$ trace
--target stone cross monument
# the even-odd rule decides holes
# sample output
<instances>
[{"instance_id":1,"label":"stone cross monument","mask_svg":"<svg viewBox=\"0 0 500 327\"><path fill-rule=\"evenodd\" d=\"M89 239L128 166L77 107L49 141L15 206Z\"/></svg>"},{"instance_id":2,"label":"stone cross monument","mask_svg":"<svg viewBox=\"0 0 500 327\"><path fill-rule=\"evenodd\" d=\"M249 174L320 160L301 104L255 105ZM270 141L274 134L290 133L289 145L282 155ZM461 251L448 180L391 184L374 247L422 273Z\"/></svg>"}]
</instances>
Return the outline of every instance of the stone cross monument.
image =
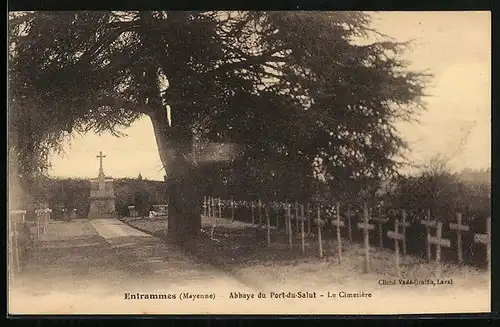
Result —
<instances>
[{"instance_id":1,"label":"stone cross monument","mask_svg":"<svg viewBox=\"0 0 500 327\"><path fill-rule=\"evenodd\" d=\"M110 177L106 177L103 170L103 160L106 156L101 153L96 157L100 159L100 167L97 179L91 179L90 209L89 211L88 218L92 219L99 218L107 218L115 216L115 197L113 186L113 179Z\"/></svg>"}]
</instances>

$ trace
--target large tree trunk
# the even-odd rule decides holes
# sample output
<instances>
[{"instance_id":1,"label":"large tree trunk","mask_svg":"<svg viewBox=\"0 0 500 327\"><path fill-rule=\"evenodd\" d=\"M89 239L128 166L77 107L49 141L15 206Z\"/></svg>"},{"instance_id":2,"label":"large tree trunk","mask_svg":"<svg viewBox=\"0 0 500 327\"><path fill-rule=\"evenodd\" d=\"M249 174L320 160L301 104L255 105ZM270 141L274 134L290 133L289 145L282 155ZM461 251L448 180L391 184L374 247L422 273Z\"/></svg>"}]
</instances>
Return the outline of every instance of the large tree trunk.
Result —
<instances>
[{"instance_id":1,"label":"large tree trunk","mask_svg":"<svg viewBox=\"0 0 500 327\"><path fill-rule=\"evenodd\" d=\"M171 239L178 242L183 242L197 236L201 229L201 206L202 198L201 189L199 186L198 170L192 157L192 138L189 129L178 127L170 127L168 123L166 112L156 112L150 115L161 160L166 172L165 179L168 202L169 207L168 212L168 234Z\"/></svg>"},{"instance_id":2,"label":"large tree trunk","mask_svg":"<svg viewBox=\"0 0 500 327\"><path fill-rule=\"evenodd\" d=\"M168 234L174 241L183 242L197 236L201 230L201 209L202 195L198 186L197 168L194 162L192 154L192 133L187 119L182 119L182 108L176 107L175 124L171 126L168 121L167 113L160 95L157 78L158 68L157 64L162 62L163 70L168 76L169 84L169 102L178 104L171 96L180 94L178 88L181 82L174 79L180 74L179 67L183 63L176 63L173 57L168 57L168 50L166 59L165 53L156 54L160 58L155 64L154 60L145 65L144 83L149 90L147 94L147 105L150 109L149 115L152 122L160 157L166 173L165 180L168 203ZM154 28L155 20L151 12L140 12L140 33L146 51L145 55L154 57L151 51L159 43L163 42L155 33L151 33L151 28ZM172 13L169 20L174 20L170 25L170 28L178 28L175 22L176 16L184 17L184 13L177 14Z\"/></svg>"}]
</instances>

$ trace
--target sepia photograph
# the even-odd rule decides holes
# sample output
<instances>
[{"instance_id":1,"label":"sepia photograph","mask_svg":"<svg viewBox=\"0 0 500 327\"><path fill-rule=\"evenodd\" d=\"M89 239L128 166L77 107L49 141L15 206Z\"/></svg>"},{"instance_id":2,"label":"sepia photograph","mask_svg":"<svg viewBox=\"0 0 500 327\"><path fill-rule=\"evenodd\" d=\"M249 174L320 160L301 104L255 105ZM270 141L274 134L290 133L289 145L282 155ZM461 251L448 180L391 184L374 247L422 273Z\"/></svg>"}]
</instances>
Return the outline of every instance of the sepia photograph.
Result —
<instances>
[{"instance_id":1,"label":"sepia photograph","mask_svg":"<svg viewBox=\"0 0 500 327\"><path fill-rule=\"evenodd\" d=\"M116 11L9 11L8 16L8 224L8 315L45 314L94 315L102 314L167 315L340 315L478 313L491 313L491 13L487 11Z\"/></svg>"}]
</instances>

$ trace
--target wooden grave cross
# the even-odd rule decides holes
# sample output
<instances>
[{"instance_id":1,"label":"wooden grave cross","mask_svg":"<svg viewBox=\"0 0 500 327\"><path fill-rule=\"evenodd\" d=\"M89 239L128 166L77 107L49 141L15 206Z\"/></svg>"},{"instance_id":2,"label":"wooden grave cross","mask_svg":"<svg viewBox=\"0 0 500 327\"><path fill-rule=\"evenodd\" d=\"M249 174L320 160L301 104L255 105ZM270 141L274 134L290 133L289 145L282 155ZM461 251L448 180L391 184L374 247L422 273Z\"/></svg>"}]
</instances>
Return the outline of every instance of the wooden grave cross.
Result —
<instances>
[{"instance_id":1,"label":"wooden grave cross","mask_svg":"<svg viewBox=\"0 0 500 327\"><path fill-rule=\"evenodd\" d=\"M450 229L455 231L457 236L457 259L459 264L462 264L463 260L462 243L462 232L470 231L470 227L467 225L462 225L462 215L461 213L457 213L457 223L450 223L449 228L450 226Z\"/></svg>"},{"instance_id":2,"label":"wooden grave cross","mask_svg":"<svg viewBox=\"0 0 500 327\"><path fill-rule=\"evenodd\" d=\"M231 198L231 221L234 222L234 200Z\"/></svg>"},{"instance_id":3,"label":"wooden grave cross","mask_svg":"<svg viewBox=\"0 0 500 327\"><path fill-rule=\"evenodd\" d=\"M322 236L321 232L322 228L325 224L325 220L322 220L321 217L321 210L320 205L318 205L317 210L317 219L314 221L317 226L318 236L319 254L320 258L323 258L323 247Z\"/></svg>"},{"instance_id":4,"label":"wooden grave cross","mask_svg":"<svg viewBox=\"0 0 500 327\"><path fill-rule=\"evenodd\" d=\"M295 203L295 214L294 219L295 217L295 223L296 233L298 233L299 227L299 218L298 220L299 212L299 206L297 200Z\"/></svg>"},{"instance_id":5,"label":"wooden grave cross","mask_svg":"<svg viewBox=\"0 0 500 327\"><path fill-rule=\"evenodd\" d=\"M375 229L374 225L369 223L369 217L367 205L365 203L363 210L363 222L358 223L357 226L358 228L363 229L364 233L364 245L365 259L364 272L367 273L370 271L370 257L369 259L370 254L369 233L369 231Z\"/></svg>"},{"instance_id":6,"label":"wooden grave cross","mask_svg":"<svg viewBox=\"0 0 500 327\"><path fill-rule=\"evenodd\" d=\"M258 207L259 221L259 226L262 226L262 203L259 197L258 203Z\"/></svg>"},{"instance_id":7,"label":"wooden grave cross","mask_svg":"<svg viewBox=\"0 0 500 327\"><path fill-rule=\"evenodd\" d=\"M431 244L429 240L431 236L431 228L435 228L437 225L437 221L435 220L430 220L431 213L429 209L425 219L426 220L420 220L420 223L426 226L427 238L426 250L427 258L430 262L432 256L431 251Z\"/></svg>"},{"instance_id":8,"label":"wooden grave cross","mask_svg":"<svg viewBox=\"0 0 500 327\"><path fill-rule=\"evenodd\" d=\"M311 227L311 208L310 203L307 203L307 210L306 208L307 214L307 233L309 236L312 232Z\"/></svg>"},{"instance_id":9,"label":"wooden grave cross","mask_svg":"<svg viewBox=\"0 0 500 327\"><path fill-rule=\"evenodd\" d=\"M285 226L285 231L288 236L289 229L288 222L289 217L288 216L289 211L291 212L290 206L292 205L288 204L290 203L284 202L282 206L284 220Z\"/></svg>"},{"instance_id":10,"label":"wooden grave cross","mask_svg":"<svg viewBox=\"0 0 500 327\"><path fill-rule=\"evenodd\" d=\"M221 206L222 206L220 197L219 196L218 201L219 215L219 219L223 218L222 217L222 213Z\"/></svg>"},{"instance_id":11,"label":"wooden grave cross","mask_svg":"<svg viewBox=\"0 0 500 327\"><path fill-rule=\"evenodd\" d=\"M35 211L35 212L37 220L37 236L39 239L40 233L45 234L46 209L39 209Z\"/></svg>"},{"instance_id":12,"label":"wooden grave cross","mask_svg":"<svg viewBox=\"0 0 500 327\"><path fill-rule=\"evenodd\" d=\"M352 210L351 206L349 205L347 210L344 215L347 219L348 227L347 225L348 233L348 237L350 242L352 242L352 219L356 214L356 212Z\"/></svg>"},{"instance_id":13,"label":"wooden grave cross","mask_svg":"<svg viewBox=\"0 0 500 327\"><path fill-rule=\"evenodd\" d=\"M441 248L442 246L447 247L451 247L451 243L449 239L443 239L442 236L442 222L437 222L436 231L436 235L435 237L429 236L428 239L428 243L437 245L436 246L436 275L438 278L440 274Z\"/></svg>"},{"instance_id":14,"label":"wooden grave cross","mask_svg":"<svg viewBox=\"0 0 500 327\"><path fill-rule=\"evenodd\" d=\"M44 211L37 210L35 211L36 221L36 228L37 236L36 234L37 240L40 238L40 228L43 212Z\"/></svg>"},{"instance_id":15,"label":"wooden grave cross","mask_svg":"<svg viewBox=\"0 0 500 327\"><path fill-rule=\"evenodd\" d=\"M216 219L217 215L217 205L216 198L213 198L213 215Z\"/></svg>"},{"instance_id":16,"label":"wooden grave cross","mask_svg":"<svg viewBox=\"0 0 500 327\"><path fill-rule=\"evenodd\" d=\"M304 225L307 218L304 214L304 207L305 206L301 205L301 215L297 217L300 222L301 230L301 238L302 252L305 253L305 230Z\"/></svg>"},{"instance_id":17,"label":"wooden grave cross","mask_svg":"<svg viewBox=\"0 0 500 327\"><path fill-rule=\"evenodd\" d=\"M212 198L212 218L217 218L217 208L216 199L214 198Z\"/></svg>"},{"instance_id":18,"label":"wooden grave cross","mask_svg":"<svg viewBox=\"0 0 500 327\"><path fill-rule=\"evenodd\" d=\"M255 205L253 201L251 203L251 211L252 225L255 225Z\"/></svg>"},{"instance_id":19,"label":"wooden grave cross","mask_svg":"<svg viewBox=\"0 0 500 327\"><path fill-rule=\"evenodd\" d=\"M399 222L399 226L402 227L402 233L404 236L403 242L402 245L403 255L406 255L407 251L406 242L406 228L411 226L411 225L406 219L407 217L406 210L403 210L402 213L402 220L403 221Z\"/></svg>"},{"instance_id":20,"label":"wooden grave cross","mask_svg":"<svg viewBox=\"0 0 500 327\"><path fill-rule=\"evenodd\" d=\"M264 210L265 212L267 224L267 244L270 245L271 241L270 221L269 213L269 209L267 206Z\"/></svg>"},{"instance_id":21,"label":"wooden grave cross","mask_svg":"<svg viewBox=\"0 0 500 327\"><path fill-rule=\"evenodd\" d=\"M285 233L287 236L289 232L288 223L288 209L289 205L287 203L283 203L282 210L283 208L283 213L285 225Z\"/></svg>"},{"instance_id":22,"label":"wooden grave cross","mask_svg":"<svg viewBox=\"0 0 500 327\"><path fill-rule=\"evenodd\" d=\"M291 204L288 204L287 207L286 216L286 220L288 223L287 222L288 231L289 247L291 251L293 247L293 235L291 219L292 219L291 210Z\"/></svg>"},{"instance_id":23,"label":"wooden grave cross","mask_svg":"<svg viewBox=\"0 0 500 327\"><path fill-rule=\"evenodd\" d=\"M35 229L36 233L36 239L39 239L40 234L39 230L40 220L40 216L38 210L35 210L35 221L32 221L28 222L28 223L30 227L30 236L31 234L31 228ZM32 236L35 237L35 235Z\"/></svg>"},{"instance_id":24,"label":"wooden grave cross","mask_svg":"<svg viewBox=\"0 0 500 327\"><path fill-rule=\"evenodd\" d=\"M207 209L207 216L210 217L210 197L207 197L206 201Z\"/></svg>"},{"instance_id":25,"label":"wooden grave cross","mask_svg":"<svg viewBox=\"0 0 500 327\"><path fill-rule=\"evenodd\" d=\"M48 221L49 209L43 209L42 220L42 233L45 234L46 234Z\"/></svg>"},{"instance_id":26,"label":"wooden grave cross","mask_svg":"<svg viewBox=\"0 0 500 327\"><path fill-rule=\"evenodd\" d=\"M339 264L341 263L342 259L342 245L341 232L340 228L345 227L344 220L343 222L340 218L340 205L337 201L336 206L336 213L335 218L331 220L332 225L336 226L337 249Z\"/></svg>"},{"instance_id":27,"label":"wooden grave cross","mask_svg":"<svg viewBox=\"0 0 500 327\"><path fill-rule=\"evenodd\" d=\"M275 203L274 207L273 205L274 212L276 215L276 221L275 228L276 226L276 231L278 231L279 227L279 209L280 207L278 203Z\"/></svg>"},{"instance_id":28,"label":"wooden grave cross","mask_svg":"<svg viewBox=\"0 0 500 327\"><path fill-rule=\"evenodd\" d=\"M47 232L48 226L50 221L50 217L52 212L52 209L48 208L46 210L45 208L44 220L43 233L46 234Z\"/></svg>"},{"instance_id":29,"label":"wooden grave cross","mask_svg":"<svg viewBox=\"0 0 500 327\"><path fill-rule=\"evenodd\" d=\"M376 222L378 228L379 234L379 246L382 250L384 248L383 241L383 225L389 221L389 219L387 218L383 218L382 213L382 209L380 206L379 210L379 214L378 217L372 218L373 221Z\"/></svg>"},{"instance_id":30,"label":"wooden grave cross","mask_svg":"<svg viewBox=\"0 0 500 327\"><path fill-rule=\"evenodd\" d=\"M204 216L207 216L207 198L208 197L204 196L203 208L204 210Z\"/></svg>"},{"instance_id":31,"label":"wooden grave cross","mask_svg":"<svg viewBox=\"0 0 500 327\"><path fill-rule=\"evenodd\" d=\"M491 270L491 217L487 217L487 233L485 234L474 234L474 242L486 245L487 249L487 256L488 268L490 272Z\"/></svg>"},{"instance_id":32,"label":"wooden grave cross","mask_svg":"<svg viewBox=\"0 0 500 327\"><path fill-rule=\"evenodd\" d=\"M399 229L400 223L398 219L396 219L394 225L394 231L388 231L387 234L388 237L394 240L395 250L395 259L396 263L397 275L399 277L401 277L400 263L399 245L399 241L405 242L405 235L401 233L399 233Z\"/></svg>"},{"instance_id":33,"label":"wooden grave cross","mask_svg":"<svg viewBox=\"0 0 500 327\"><path fill-rule=\"evenodd\" d=\"M216 218L218 217L218 198L214 198L216 197L212 198L213 205L212 212L213 217Z\"/></svg>"}]
</instances>

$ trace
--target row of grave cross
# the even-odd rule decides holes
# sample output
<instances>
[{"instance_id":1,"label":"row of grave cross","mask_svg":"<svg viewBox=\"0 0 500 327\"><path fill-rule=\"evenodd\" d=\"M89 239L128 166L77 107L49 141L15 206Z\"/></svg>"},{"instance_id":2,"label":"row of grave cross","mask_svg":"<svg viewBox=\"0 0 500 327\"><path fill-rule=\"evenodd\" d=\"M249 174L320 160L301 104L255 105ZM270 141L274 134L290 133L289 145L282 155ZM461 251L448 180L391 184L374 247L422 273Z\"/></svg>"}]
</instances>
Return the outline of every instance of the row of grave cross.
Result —
<instances>
[{"instance_id":1,"label":"row of grave cross","mask_svg":"<svg viewBox=\"0 0 500 327\"><path fill-rule=\"evenodd\" d=\"M305 252L305 226L307 222L307 235L312 233L311 220L317 226L318 252L320 258L324 257L322 230L327 220L336 228L337 250L338 261L342 262L342 245L341 228L347 227L347 238L352 243L352 220L357 214L350 205L341 217L340 203L334 207L334 215L326 219L321 219L321 207L317 205L315 218L311 219L314 213L309 203L306 207L295 202L293 214L292 205L285 203L274 203L270 206L264 205L259 199L257 203L239 202L239 206L250 207L252 215L252 224L256 225L256 218L255 211L258 210L258 225L263 227L263 210L266 220L268 245L271 243L271 229L268 208L272 206L276 209L282 207L285 212L285 230L288 237L289 248L293 250L293 235L292 220L295 220L295 230L300 234L302 251ZM370 252L369 235L370 231L377 230L378 234L379 247L384 248L383 239L384 241L383 225L389 222L389 218L383 218L380 206L378 216L370 218L371 215L366 204L363 208L362 216L363 220L355 226L363 232L365 265L364 269L367 273L370 269ZM436 220L430 220L430 210L424 220L420 220L421 224L425 226L427 232L426 245L427 259L431 262L431 246L435 246L436 273L439 274L442 247L451 247L451 241L442 237L442 231L443 223ZM396 268L398 276L400 273L400 248L405 256L407 252L406 231L412 225L407 220L406 210L402 210L401 219L394 220L394 230L387 231L387 237L394 241ZM463 263L462 232L470 231L470 227L462 223L462 216L459 212L457 216L457 222L449 225L450 229L456 232L457 238L457 257L459 264ZM491 266L491 218L488 218L486 234L474 233L474 242L485 245L487 249L487 258L489 270ZM210 207L218 206L219 219L221 215L221 206L225 203L231 207L231 220L234 220L234 209L237 205L235 201L223 201L209 197L204 200L205 215L211 216ZM278 228L279 218L274 227ZM435 228L435 236L431 235Z\"/></svg>"},{"instance_id":2,"label":"row of grave cross","mask_svg":"<svg viewBox=\"0 0 500 327\"><path fill-rule=\"evenodd\" d=\"M440 275L441 247L451 247L451 243L449 239L442 238L442 231L443 223L436 220L430 220L430 213L429 211L425 219L419 222L426 227L427 233L427 258L431 261L431 247L433 244L436 248L436 274ZM394 240L395 250L396 267L398 276L402 275L401 274L399 262L400 258L399 251L401 242L402 246L403 254L406 254L406 228L410 226L410 223L406 221L406 213L403 209L402 214L402 220L396 219L394 223L394 230L386 232L389 238ZM376 228L374 224L370 224L368 210L365 204L363 212L363 222L358 222L357 227L363 230L365 255L365 271L368 272L370 268L370 256L369 231ZM450 223L449 228L457 233L457 257L460 265L463 261L462 243L461 232L470 231L470 227L462 224L462 216L460 212L457 215L457 223ZM491 269L491 217L487 217L487 234L474 233L474 242L484 244L487 249L487 255L488 269ZM341 261L341 245L340 228L344 227L344 223L340 218L340 214L337 214L336 220L332 221L337 230L338 257ZM388 222L389 220L380 216L372 219L378 225L379 237L379 246L383 249L383 230L382 225ZM351 220L355 213L349 210L344 214L348 222L349 239L352 240L351 229ZM436 235L432 236L431 229L436 228ZM338 203L336 213L340 212Z\"/></svg>"}]
</instances>

